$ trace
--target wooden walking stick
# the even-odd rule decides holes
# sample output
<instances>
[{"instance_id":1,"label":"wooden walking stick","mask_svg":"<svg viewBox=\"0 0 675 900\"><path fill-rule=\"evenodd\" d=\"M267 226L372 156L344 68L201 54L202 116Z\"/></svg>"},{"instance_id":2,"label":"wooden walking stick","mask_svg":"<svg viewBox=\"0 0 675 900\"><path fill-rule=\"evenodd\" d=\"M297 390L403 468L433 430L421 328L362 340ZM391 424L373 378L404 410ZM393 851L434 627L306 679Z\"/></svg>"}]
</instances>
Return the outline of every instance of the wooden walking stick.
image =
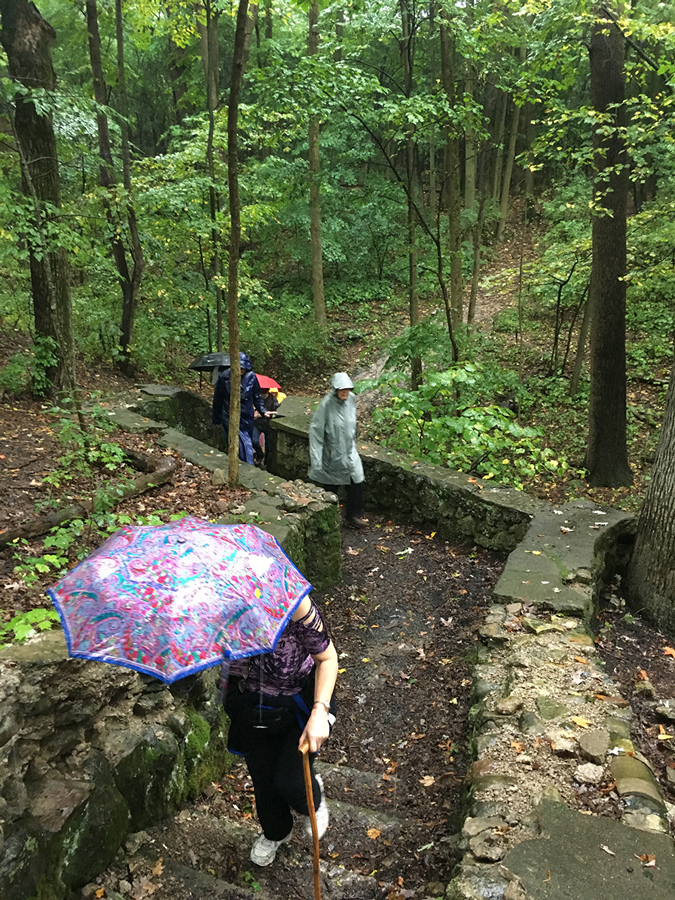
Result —
<instances>
[{"instance_id":1,"label":"wooden walking stick","mask_svg":"<svg viewBox=\"0 0 675 900\"><path fill-rule=\"evenodd\" d=\"M319 861L319 847L318 828L316 818L309 760L309 744L305 743L301 749L301 753L303 758L303 768L307 803L312 833L313 849L313 864L314 892L315 900L321 900L320 876Z\"/></svg>"}]
</instances>

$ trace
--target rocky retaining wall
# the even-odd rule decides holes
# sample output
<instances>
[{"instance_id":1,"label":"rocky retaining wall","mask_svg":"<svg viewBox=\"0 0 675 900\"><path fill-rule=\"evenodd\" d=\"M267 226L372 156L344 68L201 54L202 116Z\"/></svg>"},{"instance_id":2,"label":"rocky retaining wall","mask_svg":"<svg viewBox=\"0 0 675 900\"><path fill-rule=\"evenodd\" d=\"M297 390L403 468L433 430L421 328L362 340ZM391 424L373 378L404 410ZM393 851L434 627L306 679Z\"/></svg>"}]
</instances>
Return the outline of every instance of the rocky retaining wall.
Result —
<instances>
[{"instance_id":1,"label":"rocky retaining wall","mask_svg":"<svg viewBox=\"0 0 675 900\"><path fill-rule=\"evenodd\" d=\"M73 890L88 883L108 866L127 837L163 819L222 775L229 763L226 747L227 722L217 692L217 669L167 685L157 680L120 667L69 658L60 628L27 643L0 650L0 900L65 900ZM341 576L341 546L337 498L312 485L294 484L242 464L241 479L252 495L243 509L223 511L222 522L249 521L273 534L294 562L317 587L329 587ZM212 472L214 485L226 481L227 457L212 446L146 415L141 402L185 428L212 439L208 404L188 393L160 388L129 397L111 411L111 417L123 430L160 433L159 443Z\"/></svg>"},{"instance_id":2,"label":"rocky retaining wall","mask_svg":"<svg viewBox=\"0 0 675 900\"><path fill-rule=\"evenodd\" d=\"M363 463L366 479L366 506L401 519L433 527L449 538L469 538L481 546L502 550L513 550L524 536L534 515L546 508L546 504L521 492L436 466L421 464L404 455L359 442L358 447ZM268 462L268 469L285 478L306 478L309 467L308 432L314 404L307 404L303 398L288 398L279 409L283 416L273 421L272 426L277 435L274 451Z\"/></svg>"},{"instance_id":3,"label":"rocky retaining wall","mask_svg":"<svg viewBox=\"0 0 675 900\"><path fill-rule=\"evenodd\" d=\"M166 817L186 800L197 797L209 783L222 775L227 765L225 716L216 691L217 670L210 670L169 687L151 678L120 667L68 658L62 631L55 630L22 646L5 647L0 653L0 896L4 900L64 900L72 890L87 883L109 865L126 836Z\"/></svg>"}]
</instances>

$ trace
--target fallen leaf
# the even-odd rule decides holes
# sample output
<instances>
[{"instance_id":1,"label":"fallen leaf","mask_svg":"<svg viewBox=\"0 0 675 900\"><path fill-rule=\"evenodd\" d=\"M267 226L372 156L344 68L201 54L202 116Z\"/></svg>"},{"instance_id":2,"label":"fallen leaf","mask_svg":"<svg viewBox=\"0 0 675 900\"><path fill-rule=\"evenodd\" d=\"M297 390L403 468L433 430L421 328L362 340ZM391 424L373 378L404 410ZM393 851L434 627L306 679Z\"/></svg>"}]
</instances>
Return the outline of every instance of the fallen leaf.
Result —
<instances>
[{"instance_id":1,"label":"fallen leaf","mask_svg":"<svg viewBox=\"0 0 675 900\"><path fill-rule=\"evenodd\" d=\"M616 856L615 852L610 849L607 845L601 844L600 846L603 851L612 856Z\"/></svg>"},{"instance_id":2,"label":"fallen leaf","mask_svg":"<svg viewBox=\"0 0 675 900\"><path fill-rule=\"evenodd\" d=\"M514 741L510 741L510 746L515 750L517 754L523 753L526 748L526 744L520 742Z\"/></svg>"},{"instance_id":3,"label":"fallen leaf","mask_svg":"<svg viewBox=\"0 0 675 900\"><path fill-rule=\"evenodd\" d=\"M592 723L588 720L580 716L572 716L571 719L572 722L579 727L584 728L588 728Z\"/></svg>"},{"instance_id":4,"label":"fallen leaf","mask_svg":"<svg viewBox=\"0 0 675 900\"><path fill-rule=\"evenodd\" d=\"M648 680L649 678L648 673L643 669L639 669L638 672L638 677L642 680Z\"/></svg>"},{"instance_id":5,"label":"fallen leaf","mask_svg":"<svg viewBox=\"0 0 675 900\"><path fill-rule=\"evenodd\" d=\"M370 839L375 840L380 837L381 833L381 831L375 828L369 828L366 833Z\"/></svg>"},{"instance_id":6,"label":"fallen leaf","mask_svg":"<svg viewBox=\"0 0 675 900\"><path fill-rule=\"evenodd\" d=\"M665 730L663 725L659 724L659 732L658 736L657 736L659 740L672 740L675 736L668 734Z\"/></svg>"},{"instance_id":7,"label":"fallen leaf","mask_svg":"<svg viewBox=\"0 0 675 900\"><path fill-rule=\"evenodd\" d=\"M674 648L667 646L664 649L664 654L668 656L675 657L675 648Z\"/></svg>"},{"instance_id":8,"label":"fallen leaf","mask_svg":"<svg viewBox=\"0 0 675 900\"><path fill-rule=\"evenodd\" d=\"M547 870L547 874L545 878L542 880L545 882L550 882L551 880L551 870Z\"/></svg>"},{"instance_id":9,"label":"fallen leaf","mask_svg":"<svg viewBox=\"0 0 675 900\"><path fill-rule=\"evenodd\" d=\"M574 660L577 662L581 664L588 664L588 660L582 657L576 656L575 655Z\"/></svg>"},{"instance_id":10,"label":"fallen leaf","mask_svg":"<svg viewBox=\"0 0 675 900\"><path fill-rule=\"evenodd\" d=\"M655 859L655 855L651 854L641 854L643 855L634 854L635 858L641 861L643 867L655 867L656 863Z\"/></svg>"},{"instance_id":11,"label":"fallen leaf","mask_svg":"<svg viewBox=\"0 0 675 900\"><path fill-rule=\"evenodd\" d=\"M151 871L153 876L157 876L161 875L164 869L163 863L163 859L159 858L157 862Z\"/></svg>"},{"instance_id":12,"label":"fallen leaf","mask_svg":"<svg viewBox=\"0 0 675 900\"><path fill-rule=\"evenodd\" d=\"M426 787L431 786L435 783L435 777L431 775L426 775L418 781Z\"/></svg>"},{"instance_id":13,"label":"fallen leaf","mask_svg":"<svg viewBox=\"0 0 675 900\"><path fill-rule=\"evenodd\" d=\"M96 898L101 898L104 896L105 892L105 886L97 890L95 893Z\"/></svg>"}]
</instances>

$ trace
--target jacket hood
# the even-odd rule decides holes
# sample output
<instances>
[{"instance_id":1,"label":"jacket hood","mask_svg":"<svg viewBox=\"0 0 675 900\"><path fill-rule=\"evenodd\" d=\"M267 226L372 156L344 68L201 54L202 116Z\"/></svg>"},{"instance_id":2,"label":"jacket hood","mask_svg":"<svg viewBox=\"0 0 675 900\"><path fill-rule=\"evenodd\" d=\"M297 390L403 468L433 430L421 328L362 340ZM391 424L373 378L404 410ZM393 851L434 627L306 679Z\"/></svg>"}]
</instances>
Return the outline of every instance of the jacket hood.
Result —
<instances>
[{"instance_id":1,"label":"jacket hood","mask_svg":"<svg viewBox=\"0 0 675 900\"><path fill-rule=\"evenodd\" d=\"M353 389L353 382L345 372L339 372L334 374L331 384L332 389L335 391L343 389Z\"/></svg>"},{"instance_id":2,"label":"jacket hood","mask_svg":"<svg viewBox=\"0 0 675 900\"><path fill-rule=\"evenodd\" d=\"M249 356L243 352L239 352L240 364L240 368L246 371L252 370L252 365Z\"/></svg>"}]
</instances>

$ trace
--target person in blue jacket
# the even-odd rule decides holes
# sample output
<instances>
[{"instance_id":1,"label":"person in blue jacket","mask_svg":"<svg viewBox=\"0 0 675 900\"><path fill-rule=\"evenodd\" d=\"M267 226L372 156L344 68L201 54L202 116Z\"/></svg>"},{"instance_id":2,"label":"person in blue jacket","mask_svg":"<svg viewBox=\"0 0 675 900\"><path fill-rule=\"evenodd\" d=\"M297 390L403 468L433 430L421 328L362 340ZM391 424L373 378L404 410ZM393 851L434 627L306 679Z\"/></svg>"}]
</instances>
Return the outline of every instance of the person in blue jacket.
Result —
<instances>
[{"instance_id":1,"label":"person in blue jacket","mask_svg":"<svg viewBox=\"0 0 675 900\"><path fill-rule=\"evenodd\" d=\"M240 352L241 384L241 406L239 428L239 458L246 463L254 465L254 453L252 439L254 420L254 410L258 411L261 416L268 417L268 412L264 404L260 387L247 353ZM229 427L229 415L231 372L229 367L219 375L214 392L212 415L213 425L222 425L224 436L227 442Z\"/></svg>"}]
</instances>

